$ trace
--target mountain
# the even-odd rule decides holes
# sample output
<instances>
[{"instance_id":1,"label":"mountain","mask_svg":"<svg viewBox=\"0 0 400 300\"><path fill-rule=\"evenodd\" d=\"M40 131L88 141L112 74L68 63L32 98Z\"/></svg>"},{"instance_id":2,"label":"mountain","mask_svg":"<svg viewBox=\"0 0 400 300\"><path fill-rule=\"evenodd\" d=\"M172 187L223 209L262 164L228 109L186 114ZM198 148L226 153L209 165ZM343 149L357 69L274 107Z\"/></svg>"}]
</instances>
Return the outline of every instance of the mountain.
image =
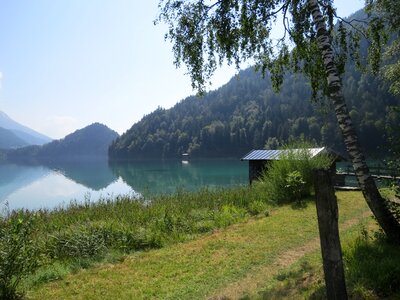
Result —
<instances>
[{"instance_id":1,"label":"mountain","mask_svg":"<svg viewBox=\"0 0 400 300\"><path fill-rule=\"evenodd\" d=\"M158 109L143 118L112 143L109 150L110 160L152 158L180 158L183 153L188 153L193 157L223 157L240 158L253 149L275 149L293 139L304 138L320 146L326 146L340 153L346 153L332 105L323 98L311 101L312 95L309 81L301 75L288 72L285 76L280 92L274 93L267 73L265 79L255 70L254 66L242 71L225 85L218 89L207 93L202 97L190 96L169 109ZM342 79L344 96L352 119L356 128L361 144L369 158L378 158L387 155L387 134L390 130L390 124L400 124L398 115L392 113L390 106L400 106L400 99L395 97L388 92L388 84L378 76L362 73L356 68L355 63L350 60L347 64ZM367 41L360 40L360 58L367 57ZM349 18L365 19L365 13L361 10Z\"/></svg>"},{"instance_id":2,"label":"mountain","mask_svg":"<svg viewBox=\"0 0 400 300\"><path fill-rule=\"evenodd\" d=\"M208 93L202 98L190 96L169 109L160 108L144 117L110 145L109 153L110 159L169 158L179 158L184 153L188 153L193 157L229 157L240 158L252 149L276 148L292 139L303 137L317 144L329 147L339 152L344 152L342 139L332 107L322 99L311 102L311 90L308 82L301 75L287 74L280 92L274 93L269 79L263 77L251 67L240 72L236 78L232 78L227 84L216 90ZM343 77L344 93L351 116L354 122L362 144L368 154L380 156L385 154L386 132L386 125L393 121L388 106L400 105L400 100L389 94L387 84L377 77L357 71L354 64L346 65L346 70Z\"/></svg>"},{"instance_id":3,"label":"mountain","mask_svg":"<svg viewBox=\"0 0 400 300\"><path fill-rule=\"evenodd\" d=\"M29 144L28 143L19 137L13 132L10 130L0 127L0 149L18 148L21 147L26 146Z\"/></svg>"},{"instance_id":4,"label":"mountain","mask_svg":"<svg viewBox=\"0 0 400 300\"><path fill-rule=\"evenodd\" d=\"M5 145L9 144L12 145L5 148L12 148L24 146L29 145L42 145L51 141L52 139L25 126L20 124L12 119L6 114L0 110L0 127L9 131L10 132L0 131L0 139L10 141L3 144ZM13 133L19 140L15 140L19 142L15 142L12 140L8 140L11 138L9 132ZM1 144L0 147L4 147ZM15 137L12 138L15 139Z\"/></svg>"},{"instance_id":5,"label":"mountain","mask_svg":"<svg viewBox=\"0 0 400 300\"><path fill-rule=\"evenodd\" d=\"M107 156L107 150L112 141L119 137L118 133L99 123L94 123L82 129L77 130L62 139L53 141L47 144L40 146L30 146L10 151L7 154L7 158L12 160L19 159L24 159L55 160L82 157L92 158L97 157L103 157Z\"/></svg>"}]
</instances>

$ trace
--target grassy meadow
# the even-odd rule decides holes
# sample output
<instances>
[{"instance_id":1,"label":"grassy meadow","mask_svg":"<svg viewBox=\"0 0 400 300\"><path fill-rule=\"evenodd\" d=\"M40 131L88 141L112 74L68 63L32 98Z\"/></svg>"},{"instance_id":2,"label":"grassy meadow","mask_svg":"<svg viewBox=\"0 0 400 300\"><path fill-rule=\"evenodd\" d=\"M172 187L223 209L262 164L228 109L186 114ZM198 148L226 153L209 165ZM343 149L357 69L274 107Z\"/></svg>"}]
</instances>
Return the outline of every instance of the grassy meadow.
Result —
<instances>
[{"instance_id":1,"label":"grassy meadow","mask_svg":"<svg viewBox=\"0 0 400 300\"><path fill-rule=\"evenodd\" d=\"M35 257L37 264L22 276L17 291L28 299L221 299L324 298L323 276L320 256L316 210L311 196L301 201L277 205L265 200L262 184L249 187L192 192L178 191L174 194L136 200L127 198L105 199L95 203L71 204L68 208L51 211L25 212L14 212L2 223L12 220L17 224L32 223L31 236L25 248ZM375 232L379 233L360 192L338 192L341 235L344 246L346 273L350 294L359 299L378 299L384 295L391 296L399 294L400 269L389 267L399 262L400 252L398 248L390 248ZM386 275L377 287L374 273L381 264L378 259L390 249L390 258L380 272ZM367 279L362 276L369 273L363 268L375 261L377 265L372 265Z\"/></svg>"}]
</instances>

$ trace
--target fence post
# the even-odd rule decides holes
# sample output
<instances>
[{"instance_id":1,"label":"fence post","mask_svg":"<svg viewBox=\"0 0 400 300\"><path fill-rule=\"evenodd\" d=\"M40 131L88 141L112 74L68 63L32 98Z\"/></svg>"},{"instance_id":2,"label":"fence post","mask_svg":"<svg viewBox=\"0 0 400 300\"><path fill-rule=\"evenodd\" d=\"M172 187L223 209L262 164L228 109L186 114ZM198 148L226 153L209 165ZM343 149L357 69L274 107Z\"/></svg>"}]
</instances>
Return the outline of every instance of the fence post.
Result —
<instances>
[{"instance_id":1,"label":"fence post","mask_svg":"<svg viewBox=\"0 0 400 300\"><path fill-rule=\"evenodd\" d=\"M338 207L331 175L328 170L316 170L314 173L314 183L316 202L317 213L319 230L325 282L327 295L327 299L347 299L347 293L346 289L341 247L339 236L338 223Z\"/></svg>"}]
</instances>

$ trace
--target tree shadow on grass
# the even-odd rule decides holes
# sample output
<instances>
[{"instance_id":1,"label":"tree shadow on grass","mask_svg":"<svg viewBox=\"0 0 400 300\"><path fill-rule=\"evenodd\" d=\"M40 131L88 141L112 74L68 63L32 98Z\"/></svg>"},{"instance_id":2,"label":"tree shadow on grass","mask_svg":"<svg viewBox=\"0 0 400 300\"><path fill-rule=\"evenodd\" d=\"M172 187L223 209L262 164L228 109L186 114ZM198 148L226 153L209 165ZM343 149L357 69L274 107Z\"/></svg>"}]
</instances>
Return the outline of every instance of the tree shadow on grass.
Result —
<instances>
[{"instance_id":1,"label":"tree shadow on grass","mask_svg":"<svg viewBox=\"0 0 400 300\"><path fill-rule=\"evenodd\" d=\"M259 291L257 295L245 295L239 299L241 300L254 299L302 299L306 298L317 299L326 299L325 290L320 270L313 266L307 261L303 261L298 265L282 271L275 275L267 287ZM312 295L310 295L310 290L312 291Z\"/></svg>"},{"instance_id":2,"label":"tree shadow on grass","mask_svg":"<svg viewBox=\"0 0 400 300\"><path fill-rule=\"evenodd\" d=\"M382 232L375 233L372 238L365 231L363 235L351 244L344 247L344 258L346 282L349 299L400 299L400 247L388 243ZM305 260L298 265L292 267L277 274L266 288L259 292L256 297L245 296L243 299L326 299L326 294L322 268L311 264Z\"/></svg>"},{"instance_id":3,"label":"tree shadow on grass","mask_svg":"<svg viewBox=\"0 0 400 300\"><path fill-rule=\"evenodd\" d=\"M388 242L382 232L376 232L372 238L366 233L352 244L348 246L344 249L344 258L349 294L351 298L357 299L400 299L400 247L389 243Z\"/></svg>"},{"instance_id":4,"label":"tree shadow on grass","mask_svg":"<svg viewBox=\"0 0 400 300\"><path fill-rule=\"evenodd\" d=\"M307 208L308 207L308 203L311 201L307 200L298 200L300 201L296 201L291 204L291 208L297 210L302 210Z\"/></svg>"},{"instance_id":5,"label":"tree shadow on grass","mask_svg":"<svg viewBox=\"0 0 400 300\"><path fill-rule=\"evenodd\" d=\"M295 210L302 210L307 208L309 204L310 205L316 204L315 203L315 201L313 197L306 197L299 200L287 200L279 202L278 206L290 205L291 208Z\"/></svg>"}]
</instances>

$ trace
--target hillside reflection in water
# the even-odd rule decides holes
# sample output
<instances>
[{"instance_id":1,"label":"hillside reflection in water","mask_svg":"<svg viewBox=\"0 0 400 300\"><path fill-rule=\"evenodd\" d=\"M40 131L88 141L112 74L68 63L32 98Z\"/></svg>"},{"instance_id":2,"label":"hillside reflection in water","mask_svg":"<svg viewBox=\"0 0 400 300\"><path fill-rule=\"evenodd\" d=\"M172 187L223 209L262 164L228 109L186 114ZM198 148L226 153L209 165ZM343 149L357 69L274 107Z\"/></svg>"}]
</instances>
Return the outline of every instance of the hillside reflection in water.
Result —
<instances>
[{"instance_id":1,"label":"hillside reflection in water","mask_svg":"<svg viewBox=\"0 0 400 300\"><path fill-rule=\"evenodd\" d=\"M72 200L77 202L96 201L101 197L113 197L121 194L133 196L174 192L178 189L195 190L206 186L212 188L229 186L247 183L247 164L238 160L196 160L185 163L178 160L154 161L131 161L109 162L105 159L80 160L25 163L0 163L0 210L24 208L33 210L43 208L50 209L67 204Z\"/></svg>"},{"instance_id":2,"label":"hillside reflection in water","mask_svg":"<svg viewBox=\"0 0 400 300\"><path fill-rule=\"evenodd\" d=\"M176 160L170 160L160 161L150 160L148 161L130 161L110 162L110 167L114 175L121 178L136 191L143 193L157 194L162 193L170 193L176 191L177 187L193 191L205 186L210 188L230 186L247 183L247 164L238 160L194 160L186 163Z\"/></svg>"}]
</instances>

